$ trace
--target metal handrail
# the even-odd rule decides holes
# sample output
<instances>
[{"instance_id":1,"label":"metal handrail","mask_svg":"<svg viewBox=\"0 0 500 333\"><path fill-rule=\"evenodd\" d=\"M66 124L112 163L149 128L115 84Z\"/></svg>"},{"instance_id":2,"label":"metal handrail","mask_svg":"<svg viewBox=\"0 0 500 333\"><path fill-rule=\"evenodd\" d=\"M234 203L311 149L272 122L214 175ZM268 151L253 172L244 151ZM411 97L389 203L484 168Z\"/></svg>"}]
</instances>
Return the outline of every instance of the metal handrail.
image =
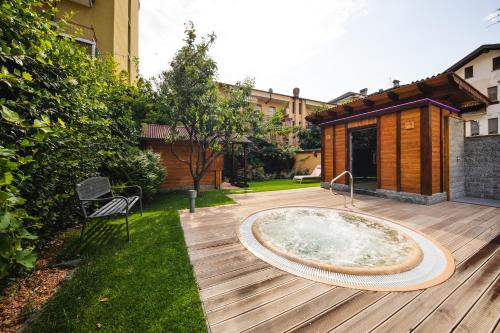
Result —
<instances>
[{"instance_id":1,"label":"metal handrail","mask_svg":"<svg viewBox=\"0 0 500 333\"><path fill-rule=\"evenodd\" d=\"M353 196L353 177L351 172L347 170L346 170L341 173L342 174L337 175L334 179L331 180L330 185L330 189L332 194L335 195L337 194L333 192L333 186L334 182L346 174L348 174L350 178L350 191L351 201L351 205L354 205ZM344 206L347 207L347 197L343 194L342 194L344 198L345 202L344 201Z\"/></svg>"}]
</instances>

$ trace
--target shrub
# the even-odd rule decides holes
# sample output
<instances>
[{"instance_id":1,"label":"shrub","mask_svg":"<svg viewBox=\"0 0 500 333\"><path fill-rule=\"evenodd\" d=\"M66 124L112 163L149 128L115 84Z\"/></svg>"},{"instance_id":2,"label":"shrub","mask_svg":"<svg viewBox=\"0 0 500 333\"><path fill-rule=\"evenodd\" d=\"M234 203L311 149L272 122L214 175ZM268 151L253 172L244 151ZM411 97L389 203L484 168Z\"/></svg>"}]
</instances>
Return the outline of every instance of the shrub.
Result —
<instances>
[{"instance_id":1,"label":"shrub","mask_svg":"<svg viewBox=\"0 0 500 333\"><path fill-rule=\"evenodd\" d=\"M270 143L263 139L253 138L248 157L250 165L256 167L263 166L265 174L272 174L277 175L274 177L279 177L284 173L288 173L293 167L296 148L277 143Z\"/></svg>"},{"instance_id":2,"label":"shrub","mask_svg":"<svg viewBox=\"0 0 500 333\"><path fill-rule=\"evenodd\" d=\"M58 23L51 21L55 10L46 2L27 0L7 0L0 3L0 141L2 146L0 156L0 279L15 267L32 267L35 258L32 254L37 237L33 235L34 229L42 239L69 225L79 223L80 215L74 192L76 183L91 176L98 175L108 161L112 161L115 154L138 144L139 123L149 107L150 88L147 83L140 80L136 86L130 86L124 76L116 74L116 66L111 58L91 59L84 48L78 47L72 39L59 37L60 28Z\"/></svg>"},{"instance_id":3,"label":"shrub","mask_svg":"<svg viewBox=\"0 0 500 333\"><path fill-rule=\"evenodd\" d=\"M138 185L142 187L143 191L143 196L145 200L149 200L155 195L158 188L165 178L166 172L160 161L160 155L151 151L144 151L138 148L134 147L127 150L125 153L115 156L113 160L107 163L102 173L110 177L111 181L116 185L126 186L127 185Z\"/></svg>"},{"instance_id":4,"label":"shrub","mask_svg":"<svg viewBox=\"0 0 500 333\"><path fill-rule=\"evenodd\" d=\"M315 125L311 125L306 128L301 129L298 133L299 143L300 148L305 149L314 149L321 148L321 130L319 126Z\"/></svg>"}]
</instances>

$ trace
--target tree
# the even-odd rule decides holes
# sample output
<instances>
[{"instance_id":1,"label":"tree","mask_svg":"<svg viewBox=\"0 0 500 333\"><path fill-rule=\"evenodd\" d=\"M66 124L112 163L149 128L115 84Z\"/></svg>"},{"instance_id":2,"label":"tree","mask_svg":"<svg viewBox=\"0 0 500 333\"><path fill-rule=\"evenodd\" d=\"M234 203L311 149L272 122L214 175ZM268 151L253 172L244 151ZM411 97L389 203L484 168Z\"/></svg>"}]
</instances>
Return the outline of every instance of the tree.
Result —
<instances>
[{"instance_id":1,"label":"tree","mask_svg":"<svg viewBox=\"0 0 500 333\"><path fill-rule=\"evenodd\" d=\"M208 53L215 40L216 36L212 33L197 42L196 33L193 22L186 24L185 37L185 44L176 54L171 64L171 68L161 73L157 83L157 89L160 112L166 115L162 118L171 129L166 139L171 145L173 154L179 161L188 165L196 191L200 189L200 182L212 164L225 150L233 140L244 135L250 131L254 114L249 106L249 99L253 82L247 79L232 86L226 85L219 94L219 85L217 81L217 64ZM180 140L187 140L189 149L187 157L182 157L173 143Z\"/></svg>"},{"instance_id":2,"label":"tree","mask_svg":"<svg viewBox=\"0 0 500 333\"><path fill-rule=\"evenodd\" d=\"M298 134L299 140L299 144L300 148L305 149L312 149L321 148L321 131L319 126L316 125L312 125L300 130Z\"/></svg>"}]
</instances>

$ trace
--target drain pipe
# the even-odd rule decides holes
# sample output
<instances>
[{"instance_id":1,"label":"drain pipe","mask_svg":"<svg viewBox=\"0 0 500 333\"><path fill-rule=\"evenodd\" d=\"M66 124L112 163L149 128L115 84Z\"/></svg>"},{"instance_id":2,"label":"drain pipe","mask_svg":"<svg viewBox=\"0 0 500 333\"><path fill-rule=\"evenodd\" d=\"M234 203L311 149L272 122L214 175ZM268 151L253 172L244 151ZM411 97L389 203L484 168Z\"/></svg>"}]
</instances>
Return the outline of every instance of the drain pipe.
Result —
<instances>
[{"instance_id":1,"label":"drain pipe","mask_svg":"<svg viewBox=\"0 0 500 333\"><path fill-rule=\"evenodd\" d=\"M197 191L195 190L188 190L189 198L190 213L194 213L195 211L195 200L197 195Z\"/></svg>"}]
</instances>

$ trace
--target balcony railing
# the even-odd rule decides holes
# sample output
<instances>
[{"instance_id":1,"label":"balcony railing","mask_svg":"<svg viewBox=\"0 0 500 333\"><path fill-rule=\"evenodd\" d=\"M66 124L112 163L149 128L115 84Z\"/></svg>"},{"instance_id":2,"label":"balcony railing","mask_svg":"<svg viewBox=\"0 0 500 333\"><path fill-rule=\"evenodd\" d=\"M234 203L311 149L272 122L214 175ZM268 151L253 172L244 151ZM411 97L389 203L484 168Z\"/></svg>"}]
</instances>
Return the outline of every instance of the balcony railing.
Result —
<instances>
[{"instance_id":1,"label":"balcony railing","mask_svg":"<svg viewBox=\"0 0 500 333\"><path fill-rule=\"evenodd\" d=\"M74 38L77 43L81 45L87 49L89 54L94 58L97 52L97 40L94 28L79 24L68 20L65 24L64 29L65 33L59 34L63 37L69 37Z\"/></svg>"}]
</instances>

